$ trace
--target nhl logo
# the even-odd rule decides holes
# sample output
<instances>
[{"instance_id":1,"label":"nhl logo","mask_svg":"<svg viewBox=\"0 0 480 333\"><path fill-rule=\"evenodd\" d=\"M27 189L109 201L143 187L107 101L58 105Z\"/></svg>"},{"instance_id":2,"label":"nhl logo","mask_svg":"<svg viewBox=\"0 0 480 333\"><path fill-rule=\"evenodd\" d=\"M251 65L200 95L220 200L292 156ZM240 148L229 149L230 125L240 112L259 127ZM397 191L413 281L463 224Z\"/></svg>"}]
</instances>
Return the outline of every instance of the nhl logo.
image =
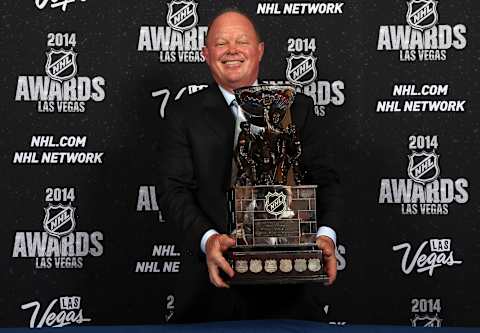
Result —
<instances>
[{"instance_id":1,"label":"nhl logo","mask_svg":"<svg viewBox=\"0 0 480 333\"><path fill-rule=\"evenodd\" d=\"M47 61L45 66L46 74L52 79L60 82L68 80L72 78L76 75L77 71L77 67L76 60L77 53L72 50L63 50L65 49L55 50L51 49L50 51L46 53L47 57Z\"/></svg>"},{"instance_id":2,"label":"nhl logo","mask_svg":"<svg viewBox=\"0 0 480 333\"><path fill-rule=\"evenodd\" d=\"M418 183L425 184L434 180L439 176L440 172L438 161L439 156L434 152L429 153L425 152L418 153L414 152L409 156L408 175L412 180Z\"/></svg>"},{"instance_id":3,"label":"nhl logo","mask_svg":"<svg viewBox=\"0 0 480 333\"><path fill-rule=\"evenodd\" d=\"M407 2L408 10L406 16L407 23L413 28L422 31L430 28L434 26L438 21L437 4L438 2L434 0L411 0Z\"/></svg>"},{"instance_id":4,"label":"nhl logo","mask_svg":"<svg viewBox=\"0 0 480 333\"><path fill-rule=\"evenodd\" d=\"M273 215L277 218L286 211L287 207L286 202L286 196L284 193L278 192L268 192L268 193L265 197L265 209L269 214Z\"/></svg>"},{"instance_id":5,"label":"nhl logo","mask_svg":"<svg viewBox=\"0 0 480 333\"><path fill-rule=\"evenodd\" d=\"M193 1L178 0L174 0L168 4L167 23L172 29L181 32L183 32L192 28L198 23L197 8L197 4Z\"/></svg>"},{"instance_id":6,"label":"nhl logo","mask_svg":"<svg viewBox=\"0 0 480 333\"><path fill-rule=\"evenodd\" d=\"M432 317L427 315L423 316L415 315L415 319L411 320L412 324L412 327L441 327L441 324L442 320L438 317L438 314L434 314L436 315Z\"/></svg>"},{"instance_id":7,"label":"nhl logo","mask_svg":"<svg viewBox=\"0 0 480 333\"><path fill-rule=\"evenodd\" d=\"M75 226L74 211L76 210L70 204L66 205L58 204L60 205L53 205L49 204L48 208L44 208L45 212L45 215L43 223L44 229L48 234L53 236L59 238L70 233L74 230Z\"/></svg>"},{"instance_id":8,"label":"nhl logo","mask_svg":"<svg viewBox=\"0 0 480 333\"><path fill-rule=\"evenodd\" d=\"M286 58L287 62L286 77L291 83L298 85L306 85L312 82L316 79L317 75L316 66L316 62L317 58L312 55L314 54L306 55L302 54L298 55L291 54L290 57Z\"/></svg>"}]
</instances>

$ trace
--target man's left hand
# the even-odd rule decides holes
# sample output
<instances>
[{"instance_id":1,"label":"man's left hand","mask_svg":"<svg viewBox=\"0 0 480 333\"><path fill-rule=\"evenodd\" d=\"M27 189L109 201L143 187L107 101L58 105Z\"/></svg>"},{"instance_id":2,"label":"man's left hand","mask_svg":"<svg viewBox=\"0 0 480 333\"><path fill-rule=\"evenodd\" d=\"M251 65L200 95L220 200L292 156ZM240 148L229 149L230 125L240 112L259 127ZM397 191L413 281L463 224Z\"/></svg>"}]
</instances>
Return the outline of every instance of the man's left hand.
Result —
<instances>
[{"instance_id":1,"label":"man's left hand","mask_svg":"<svg viewBox=\"0 0 480 333\"><path fill-rule=\"evenodd\" d=\"M326 273L328 277L328 281L327 285L331 285L335 281L337 273L337 262L335 252L335 247L334 243L332 239L326 236L319 236L316 240L316 244L319 249L322 250L323 256L323 264L325 268Z\"/></svg>"}]
</instances>

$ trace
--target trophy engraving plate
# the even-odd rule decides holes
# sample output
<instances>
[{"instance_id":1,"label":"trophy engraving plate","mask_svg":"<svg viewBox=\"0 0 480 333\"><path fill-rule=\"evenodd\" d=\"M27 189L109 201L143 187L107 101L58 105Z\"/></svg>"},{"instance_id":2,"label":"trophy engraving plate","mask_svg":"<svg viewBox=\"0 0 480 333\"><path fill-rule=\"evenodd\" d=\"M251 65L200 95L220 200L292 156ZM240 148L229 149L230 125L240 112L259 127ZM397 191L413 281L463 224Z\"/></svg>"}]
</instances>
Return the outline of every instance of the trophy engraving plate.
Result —
<instances>
[{"instance_id":1,"label":"trophy engraving plate","mask_svg":"<svg viewBox=\"0 0 480 333\"><path fill-rule=\"evenodd\" d=\"M244 273L248 271L248 262L245 260L239 260L235 262L235 271L239 273Z\"/></svg>"},{"instance_id":2,"label":"trophy engraving plate","mask_svg":"<svg viewBox=\"0 0 480 333\"><path fill-rule=\"evenodd\" d=\"M306 271L307 267L306 262L306 260L302 258L303 259L295 259L294 269L298 272L302 272Z\"/></svg>"},{"instance_id":3,"label":"trophy engraving plate","mask_svg":"<svg viewBox=\"0 0 480 333\"><path fill-rule=\"evenodd\" d=\"M250 262L250 271L253 273L257 273L261 272L263 267L262 262L262 261L258 259L251 259Z\"/></svg>"},{"instance_id":4,"label":"trophy engraving plate","mask_svg":"<svg viewBox=\"0 0 480 333\"><path fill-rule=\"evenodd\" d=\"M265 271L269 273L273 273L277 271L277 261L274 259L270 259L265 261Z\"/></svg>"},{"instance_id":5,"label":"trophy engraving plate","mask_svg":"<svg viewBox=\"0 0 480 333\"><path fill-rule=\"evenodd\" d=\"M308 262L308 269L313 272L316 272L320 270L321 268L321 264L319 259L309 259Z\"/></svg>"},{"instance_id":6,"label":"trophy engraving plate","mask_svg":"<svg viewBox=\"0 0 480 333\"><path fill-rule=\"evenodd\" d=\"M258 221L255 225L254 236L258 243L261 237L280 237L285 238L298 236L299 232L298 229L298 225L297 221L293 220L288 220L272 221L267 220L263 221Z\"/></svg>"},{"instance_id":7,"label":"trophy engraving plate","mask_svg":"<svg viewBox=\"0 0 480 333\"><path fill-rule=\"evenodd\" d=\"M285 273L288 273L292 271L292 261L289 259L281 259L280 262L280 270Z\"/></svg>"}]
</instances>

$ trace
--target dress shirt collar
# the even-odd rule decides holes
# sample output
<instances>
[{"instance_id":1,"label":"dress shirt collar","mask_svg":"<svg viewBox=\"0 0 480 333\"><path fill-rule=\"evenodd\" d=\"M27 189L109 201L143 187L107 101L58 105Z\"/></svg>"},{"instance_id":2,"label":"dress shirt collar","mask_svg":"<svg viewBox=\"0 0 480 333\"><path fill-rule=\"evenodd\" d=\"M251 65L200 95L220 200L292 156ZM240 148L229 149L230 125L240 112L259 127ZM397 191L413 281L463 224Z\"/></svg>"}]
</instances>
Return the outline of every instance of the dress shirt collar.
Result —
<instances>
[{"instance_id":1,"label":"dress shirt collar","mask_svg":"<svg viewBox=\"0 0 480 333\"><path fill-rule=\"evenodd\" d=\"M218 85L219 88L225 100L229 106L230 106L233 100L235 100L235 95L231 92L220 85ZM254 86L258 85L258 80L256 80L253 84Z\"/></svg>"}]
</instances>

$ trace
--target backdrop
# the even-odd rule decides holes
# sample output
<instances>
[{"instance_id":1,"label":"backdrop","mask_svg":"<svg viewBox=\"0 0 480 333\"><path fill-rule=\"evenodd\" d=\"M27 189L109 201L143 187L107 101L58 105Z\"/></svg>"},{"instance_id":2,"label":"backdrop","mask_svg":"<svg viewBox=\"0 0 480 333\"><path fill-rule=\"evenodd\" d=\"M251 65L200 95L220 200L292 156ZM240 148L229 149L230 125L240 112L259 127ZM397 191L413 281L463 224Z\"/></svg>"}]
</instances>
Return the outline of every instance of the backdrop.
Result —
<instances>
[{"instance_id":1,"label":"backdrop","mask_svg":"<svg viewBox=\"0 0 480 333\"><path fill-rule=\"evenodd\" d=\"M334 324L394 324L418 326L480 326L478 282L480 253L479 202L479 104L479 4L473 0L297 1L154 1L32 0L2 2L1 53L1 198L2 230L0 237L0 326L46 327L58 325L151 324L168 322L176 310L173 283L183 264L174 226L162 218L157 185L159 125L172 102L207 86L212 80L201 53L209 21L219 9L236 5L253 16L264 39L266 51L261 67L260 82L293 84L315 101L315 114L323 120L325 130L317 136L332 153L345 190L346 219L338 233L338 278L334 286L324 290L322 320Z\"/></svg>"}]
</instances>

